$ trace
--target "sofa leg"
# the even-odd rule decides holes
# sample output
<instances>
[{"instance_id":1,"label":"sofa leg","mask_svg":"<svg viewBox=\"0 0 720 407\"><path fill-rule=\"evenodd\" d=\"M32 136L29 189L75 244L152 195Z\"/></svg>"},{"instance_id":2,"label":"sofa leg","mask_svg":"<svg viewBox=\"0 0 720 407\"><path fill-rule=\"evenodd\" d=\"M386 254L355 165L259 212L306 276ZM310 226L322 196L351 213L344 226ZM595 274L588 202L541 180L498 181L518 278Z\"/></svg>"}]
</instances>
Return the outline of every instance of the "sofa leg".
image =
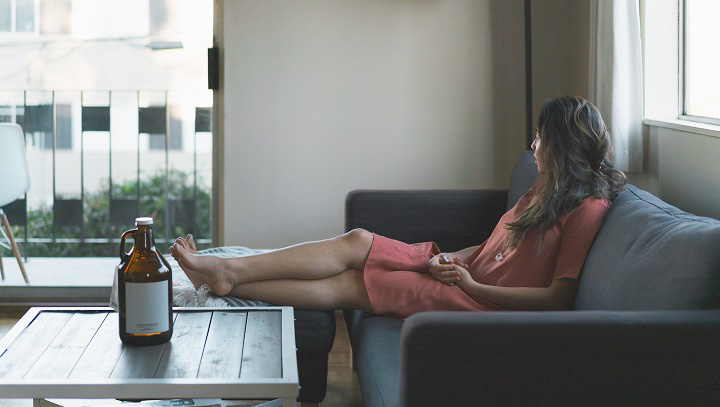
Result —
<instances>
[{"instance_id":1,"label":"sofa leg","mask_svg":"<svg viewBox=\"0 0 720 407\"><path fill-rule=\"evenodd\" d=\"M326 396L328 368L328 354L312 354L298 352L298 369L300 380L300 388L298 398L299 402L307 403L322 402Z\"/></svg>"}]
</instances>

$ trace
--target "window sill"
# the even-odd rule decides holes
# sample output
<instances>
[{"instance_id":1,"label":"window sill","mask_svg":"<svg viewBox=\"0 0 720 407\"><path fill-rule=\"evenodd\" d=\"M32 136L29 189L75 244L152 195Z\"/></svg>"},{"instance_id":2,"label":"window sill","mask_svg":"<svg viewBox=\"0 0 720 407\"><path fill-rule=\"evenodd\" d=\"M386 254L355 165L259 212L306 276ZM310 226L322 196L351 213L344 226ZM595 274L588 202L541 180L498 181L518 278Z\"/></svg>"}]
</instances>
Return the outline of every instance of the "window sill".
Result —
<instances>
[{"instance_id":1,"label":"window sill","mask_svg":"<svg viewBox=\"0 0 720 407\"><path fill-rule=\"evenodd\" d=\"M720 138L720 126L716 125L677 119L663 119L643 118L643 124L650 126L665 128L687 132L711 137Z\"/></svg>"}]
</instances>

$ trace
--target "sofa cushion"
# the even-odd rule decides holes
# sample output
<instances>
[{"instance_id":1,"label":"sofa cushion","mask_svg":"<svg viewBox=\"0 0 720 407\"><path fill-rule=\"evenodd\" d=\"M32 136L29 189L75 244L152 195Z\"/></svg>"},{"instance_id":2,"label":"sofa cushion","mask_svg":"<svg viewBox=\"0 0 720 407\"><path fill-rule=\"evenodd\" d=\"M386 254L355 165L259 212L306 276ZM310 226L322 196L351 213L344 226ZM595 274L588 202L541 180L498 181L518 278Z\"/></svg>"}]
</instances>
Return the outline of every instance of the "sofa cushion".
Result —
<instances>
[{"instance_id":1,"label":"sofa cushion","mask_svg":"<svg viewBox=\"0 0 720 407\"><path fill-rule=\"evenodd\" d=\"M651 194L629 183L612 204L588 254L581 276L575 307L579 310L671 310L720 308L720 221L687 213L664 202Z\"/></svg>"},{"instance_id":2,"label":"sofa cushion","mask_svg":"<svg viewBox=\"0 0 720 407\"><path fill-rule=\"evenodd\" d=\"M404 321L386 318L370 318L362 321L356 336L357 356L357 374L363 397L366 406L381 407L399 406L399 374L400 358L399 351L401 327Z\"/></svg>"},{"instance_id":3,"label":"sofa cushion","mask_svg":"<svg viewBox=\"0 0 720 407\"><path fill-rule=\"evenodd\" d=\"M517 202L522 195L526 193L535 182L538 176L537 164L531 150L527 150L519 157L512 171L508 191L506 206L506 211L509 211Z\"/></svg>"}]
</instances>

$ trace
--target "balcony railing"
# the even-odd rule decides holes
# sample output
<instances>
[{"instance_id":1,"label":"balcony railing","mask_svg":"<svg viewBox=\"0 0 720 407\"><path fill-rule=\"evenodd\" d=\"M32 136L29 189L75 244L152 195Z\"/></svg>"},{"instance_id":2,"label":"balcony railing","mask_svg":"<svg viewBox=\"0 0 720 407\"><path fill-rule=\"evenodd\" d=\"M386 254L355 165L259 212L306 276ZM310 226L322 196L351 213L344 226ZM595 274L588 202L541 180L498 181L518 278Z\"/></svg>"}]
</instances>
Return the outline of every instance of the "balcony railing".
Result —
<instances>
[{"instance_id":1,"label":"balcony railing","mask_svg":"<svg viewBox=\"0 0 720 407\"><path fill-rule=\"evenodd\" d=\"M4 208L25 255L36 256L68 255L73 256L115 256L122 231L131 228L136 216L154 216L157 244L168 244L178 236L191 233L202 247L211 244L211 217L210 210L212 167L212 91L40 91L25 90L21 91L0 91L0 121L17 123L24 128L32 185L27 194Z\"/></svg>"}]
</instances>

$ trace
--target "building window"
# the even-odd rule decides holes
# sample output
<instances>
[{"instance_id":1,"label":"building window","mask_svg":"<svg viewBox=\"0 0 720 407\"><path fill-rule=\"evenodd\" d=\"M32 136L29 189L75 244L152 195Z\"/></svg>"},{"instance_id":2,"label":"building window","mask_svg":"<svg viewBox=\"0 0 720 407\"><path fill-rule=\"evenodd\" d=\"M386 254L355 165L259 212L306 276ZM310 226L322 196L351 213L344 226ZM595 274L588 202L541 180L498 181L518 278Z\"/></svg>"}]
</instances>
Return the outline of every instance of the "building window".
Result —
<instances>
[{"instance_id":1,"label":"building window","mask_svg":"<svg viewBox=\"0 0 720 407\"><path fill-rule=\"evenodd\" d=\"M681 117L685 119L720 124L720 66L720 53L718 49L717 40L720 36L720 24L716 21L720 13L720 3L716 0L684 0L683 9L683 31L681 47L681 53L683 70L682 81L682 94Z\"/></svg>"},{"instance_id":2,"label":"building window","mask_svg":"<svg viewBox=\"0 0 720 407\"><path fill-rule=\"evenodd\" d=\"M37 33L37 10L38 4L36 0L0 0L0 33Z\"/></svg>"}]
</instances>

